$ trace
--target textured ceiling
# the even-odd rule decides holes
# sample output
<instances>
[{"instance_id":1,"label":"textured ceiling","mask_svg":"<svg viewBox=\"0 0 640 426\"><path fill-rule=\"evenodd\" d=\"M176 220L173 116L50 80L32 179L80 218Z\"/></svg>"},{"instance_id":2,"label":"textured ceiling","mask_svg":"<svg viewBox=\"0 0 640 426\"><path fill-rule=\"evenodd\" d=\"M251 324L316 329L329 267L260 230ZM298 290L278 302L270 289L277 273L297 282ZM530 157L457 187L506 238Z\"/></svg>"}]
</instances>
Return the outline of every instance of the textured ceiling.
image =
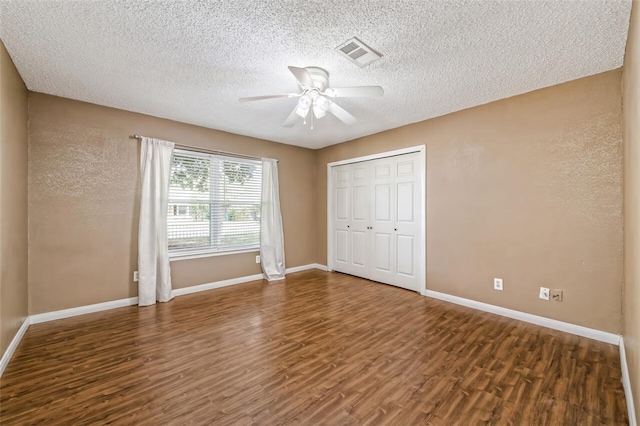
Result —
<instances>
[{"instance_id":1,"label":"textured ceiling","mask_svg":"<svg viewBox=\"0 0 640 426\"><path fill-rule=\"evenodd\" d=\"M351 0L298 1L288 0L169 1L1 1L0 6L0 36L30 90L153 115L221 130L311 148L322 147L622 66L631 4L630 0L586 1L495 1ZM296 83L286 66L319 66L329 71L332 86L382 85L386 96L372 99L339 99L335 102L357 117L358 123L348 127L331 115L316 121L313 131L301 121L292 128L281 127L297 100L284 98L240 104L237 98L298 91ZM384 55L381 60L361 69L333 49L354 35Z\"/></svg>"}]
</instances>

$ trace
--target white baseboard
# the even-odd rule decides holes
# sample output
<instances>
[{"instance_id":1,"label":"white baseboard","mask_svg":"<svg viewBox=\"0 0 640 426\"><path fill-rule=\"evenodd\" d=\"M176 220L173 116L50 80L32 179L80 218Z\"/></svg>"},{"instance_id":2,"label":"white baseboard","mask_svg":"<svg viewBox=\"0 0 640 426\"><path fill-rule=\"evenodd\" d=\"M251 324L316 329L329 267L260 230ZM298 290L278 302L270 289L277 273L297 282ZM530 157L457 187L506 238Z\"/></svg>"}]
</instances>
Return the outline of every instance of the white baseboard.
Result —
<instances>
[{"instance_id":1,"label":"white baseboard","mask_svg":"<svg viewBox=\"0 0 640 426\"><path fill-rule=\"evenodd\" d=\"M248 276L225 280L177 289L172 290L172 295L177 296L215 289L238 284L264 279L264 274L256 274ZM286 273L293 273L313 269L320 269L317 264L309 264L288 268L286 269Z\"/></svg>"},{"instance_id":2,"label":"white baseboard","mask_svg":"<svg viewBox=\"0 0 640 426\"><path fill-rule=\"evenodd\" d=\"M70 317L71 317L113 309L123 307L134 305L138 304L138 297L131 297L133 298L121 299L112 301L89 305L72 308L33 315L30 318L30 324L36 324Z\"/></svg>"},{"instance_id":3,"label":"white baseboard","mask_svg":"<svg viewBox=\"0 0 640 426\"><path fill-rule=\"evenodd\" d=\"M326 265L318 264L317 263L309 265L316 269L318 269L322 271L329 271L328 266Z\"/></svg>"},{"instance_id":4,"label":"white baseboard","mask_svg":"<svg viewBox=\"0 0 640 426\"><path fill-rule=\"evenodd\" d=\"M258 280L262 280L264 277L262 273L253 275L225 280L209 283L198 285L172 290L172 296L178 296L225 287L228 286L244 283Z\"/></svg>"},{"instance_id":5,"label":"white baseboard","mask_svg":"<svg viewBox=\"0 0 640 426\"><path fill-rule=\"evenodd\" d=\"M291 273L303 271L307 270L316 269L324 271L328 271L328 269L326 265L316 264L318 263L312 263L314 264L310 264L289 268L287 268L286 271L287 273Z\"/></svg>"},{"instance_id":6,"label":"white baseboard","mask_svg":"<svg viewBox=\"0 0 640 426\"><path fill-rule=\"evenodd\" d=\"M624 340L621 336L619 346L621 366L622 376L622 382L625 394L625 397L628 409L629 425L632 426L637 426L637 422L630 378L625 349Z\"/></svg>"},{"instance_id":7,"label":"white baseboard","mask_svg":"<svg viewBox=\"0 0 640 426\"><path fill-rule=\"evenodd\" d=\"M16 334L7 348L0 360L0 377L3 373L19 344L23 336L27 330L30 324L30 317L26 317L21 326L18 330Z\"/></svg>"},{"instance_id":8,"label":"white baseboard","mask_svg":"<svg viewBox=\"0 0 640 426\"><path fill-rule=\"evenodd\" d=\"M522 312L480 302L430 290L426 290L425 295L437 299L495 314L534 324L596 340L616 345L619 345L620 339L619 335L589 328L552 319Z\"/></svg>"}]
</instances>

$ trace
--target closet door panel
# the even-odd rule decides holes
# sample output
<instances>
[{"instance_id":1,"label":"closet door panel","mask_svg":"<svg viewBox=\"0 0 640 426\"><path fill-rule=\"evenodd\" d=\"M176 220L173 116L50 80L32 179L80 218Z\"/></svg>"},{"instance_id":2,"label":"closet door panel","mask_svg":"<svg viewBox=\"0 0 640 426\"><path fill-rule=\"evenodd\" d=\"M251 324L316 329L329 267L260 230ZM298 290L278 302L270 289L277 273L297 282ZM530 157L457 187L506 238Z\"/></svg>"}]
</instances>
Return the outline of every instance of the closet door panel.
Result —
<instances>
[{"instance_id":1,"label":"closet door panel","mask_svg":"<svg viewBox=\"0 0 640 426\"><path fill-rule=\"evenodd\" d=\"M349 188L337 188L336 191L335 203L336 209L336 214L334 220L343 221L347 221L349 212Z\"/></svg>"},{"instance_id":2,"label":"closet door panel","mask_svg":"<svg viewBox=\"0 0 640 426\"><path fill-rule=\"evenodd\" d=\"M413 198L415 184L412 182L397 183L397 223L407 223L411 224L414 223L414 196Z\"/></svg>"},{"instance_id":3,"label":"closet door panel","mask_svg":"<svg viewBox=\"0 0 640 426\"><path fill-rule=\"evenodd\" d=\"M409 289L418 290L419 284L418 267L420 260L418 255L419 251L422 205L419 180L421 176L418 154L409 154L398 157L395 170L395 190L396 198L394 202L396 209L395 213L396 217L395 250L396 275L395 284Z\"/></svg>"},{"instance_id":4,"label":"closet door panel","mask_svg":"<svg viewBox=\"0 0 640 426\"><path fill-rule=\"evenodd\" d=\"M351 175L349 166L340 166L332 169L332 176L334 187L332 215L333 215L333 238L334 242L333 255L333 269L342 272L351 273L350 268L350 229L349 225L351 205Z\"/></svg>"},{"instance_id":5,"label":"closet door panel","mask_svg":"<svg viewBox=\"0 0 640 426\"><path fill-rule=\"evenodd\" d=\"M367 278L369 274L370 262L370 258L368 254L368 239L367 235L369 218L370 186L370 173L367 163L355 163L350 166L350 182L351 190L349 226L350 234L350 258L349 273Z\"/></svg>"},{"instance_id":6,"label":"closet door panel","mask_svg":"<svg viewBox=\"0 0 640 426\"><path fill-rule=\"evenodd\" d=\"M406 277L407 278L415 278L414 252L415 244L416 244L415 239L412 235L397 235L396 240L396 251L397 255L396 259L397 269L397 273Z\"/></svg>"},{"instance_id":7,"label":"closet door panel","mask_svg":"<svg viewBox=\"0 0 640 426\"><path fill-rule=\"evenodd\" d=\"M340 230L336 230L336 236L335 240L336 242L336 247L335 251L336 253L335 258L335 262L341 265L346 265L348 261L347 255L348 253L348 235L346 231Z\"/></svg>"},{"instance_id":8,"label":"closet door panel","mask_svg":"<svg viewBox=\"0 0 640 426\"><path fill-rule=\"evenodd\" d=\"M372 161L371 166L373 171L372 188L373 201L370 207L372 215L370 234L372 238L371 249L372 267L370 279L390 284L394 284L395 266L395 251L393 240L395 207L394 206L394 173L395 159L391 157Z\"/></svg>"},{"instance_id":9,"label":"closet door panel","mask_svg":"<svg viewBox=\"0 0 640 426\"><path fill-rule=\"evenodd\" d=\"M367 245L366 238L366 233L359 231L352 231L351 235L352 259L352 265L360 270L364 269L367 265L367 256L366 249Z\"/></svg>"},{"instance_id":10,"label":"closet door panel","mask_svg":"<svg viewBox=\"0 0 640 426\"><path fill-rule=\"evenodd\" d=\"M356 186L352 188L351 193L352 206L351 217L352 221L357 222L365 222L368 216L367 213L367 186Z\"/></svg>"},{"instance_id":11,"label":"closet door panel","mask_svg":"<svg viewBox=\"0 0 640 426\"><path fill-rule=\"evenodd\" d=\"M374 264L375 269L379 272L388 273L392 273L392 260L391 251L393 238L391 234L385 233L375 233L374 238L374 253L375 257Z\"/></svg>"},{"instance_id":12,"label":"closet door panel","mask_svg":"<svg viewBox=\"0 0 640 426\"><path fill-rule=\"evenodd\" d=\"M375 221L378 222L382 221L389 222L391 221L391 215L392 211L391 206L391 184L379 184L375 186L375 195L374 193L375 201Z\"/></svg>"}]
</instances>

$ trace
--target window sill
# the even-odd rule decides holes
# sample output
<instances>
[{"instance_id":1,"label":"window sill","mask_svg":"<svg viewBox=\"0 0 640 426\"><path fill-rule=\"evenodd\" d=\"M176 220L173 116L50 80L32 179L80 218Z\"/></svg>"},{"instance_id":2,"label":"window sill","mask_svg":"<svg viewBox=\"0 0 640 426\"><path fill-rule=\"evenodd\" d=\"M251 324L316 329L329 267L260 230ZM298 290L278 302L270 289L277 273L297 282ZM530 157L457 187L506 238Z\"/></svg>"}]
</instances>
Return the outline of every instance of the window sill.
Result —
<instances>
[{"instance_id":1,"label":"window sill","mask_svg":"<svg viewBox=\"0 0 640 426\"><path fill-rule=\"evenodd\" d=\"M196 259L210 257L222 256L240 254L244 253L259 252L259 248L251 248L253 249L248 249L229 251L211 252L197 253L183 254L179 254L169 255L169 261L171 262L185 260Z\"/></svg>"}]
</instances>

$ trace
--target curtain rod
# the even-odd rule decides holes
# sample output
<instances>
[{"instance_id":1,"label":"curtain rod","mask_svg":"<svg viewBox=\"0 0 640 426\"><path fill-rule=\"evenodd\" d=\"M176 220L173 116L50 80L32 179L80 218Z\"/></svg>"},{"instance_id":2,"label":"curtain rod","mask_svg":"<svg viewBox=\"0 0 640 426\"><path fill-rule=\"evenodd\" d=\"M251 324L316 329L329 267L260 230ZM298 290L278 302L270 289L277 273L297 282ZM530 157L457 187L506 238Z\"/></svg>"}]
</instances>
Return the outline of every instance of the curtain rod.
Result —
<instances>
[{"instance_id":1,"label":"curtain rod","mask_svg":"<svg viewBox=\"0 0 640 426\"><path fill-rule=\"evenodd\" d=\"M179 144L175 143L175 148L180 149L185 149L199 152L217 154L226 155L230 156L255 160L262 160L262 158L248 155L228 152L225 151L215 150L195 146ZM142 140L143 136L136 134L130 136L130 138L136 139L138 140Z\"/></svg>"}]
</instances>

